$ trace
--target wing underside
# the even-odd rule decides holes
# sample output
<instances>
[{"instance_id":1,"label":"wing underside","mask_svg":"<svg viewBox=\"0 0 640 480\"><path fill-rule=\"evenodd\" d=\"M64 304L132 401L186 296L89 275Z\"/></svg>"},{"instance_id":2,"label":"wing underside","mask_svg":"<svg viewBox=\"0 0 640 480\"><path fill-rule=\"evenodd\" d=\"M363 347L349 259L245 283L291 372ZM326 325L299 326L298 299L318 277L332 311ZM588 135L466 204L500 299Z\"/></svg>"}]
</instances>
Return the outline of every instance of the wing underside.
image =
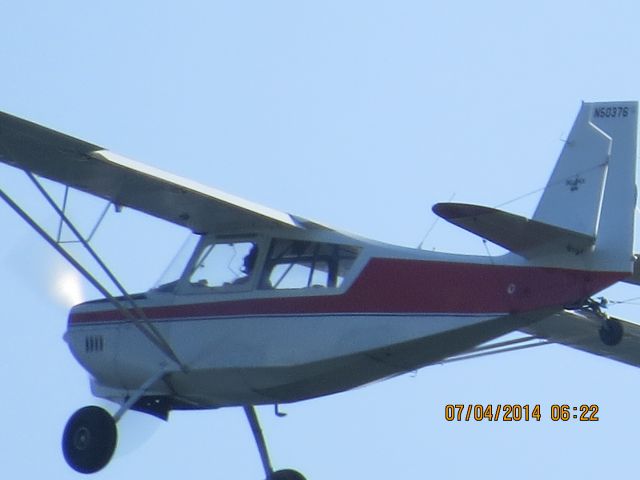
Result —
<instances>
[{"instance_id":1,"label":"wing underside","mask_svg":"<svg viewBox=\"0 0 640 480\"><path fill-rule=\"evenodd\" d=\"M623 320L615 319L623 328L623 335L621 341L615 345L607 345L601 341L599 331L603 321L594 314L589 312L576 313L565 310L524 328L520 330L536 338L546 340L551 343L555 343L637 367L640 367L640 325Z\"/></svg>"},{"instance_id":2,"label":"wing underside","mask_svg":"<svg viewBox=\"0 0 640 480\"><path fill-rule=\"evenodd\" d=\"M601 338L602 319L592 312L584 309L578 313L564 309L542 320L524 327L519 330L524 335L485 343L458 355L449 358L440 363L455 362L554 344L561 345L640 368L640 325L615 318L609 317L618 327L622 327L622 335L617 344L606 344Z\"/></svg>"},{"instance_id":3,"label":"wing underside","mask_svg":"<svg viewBox=\"0 0 640 480\"><path fill-rule=\"evenodd\" d=\"M304 228L311 224L285 213L262 206L128 159L98 146L55 131L5 113L0 113L0 161L18 168L108 200L116 205L129 207L188 228L197 233L243 229L280 227L291 228Z\"/></svg>"}]
</instances>

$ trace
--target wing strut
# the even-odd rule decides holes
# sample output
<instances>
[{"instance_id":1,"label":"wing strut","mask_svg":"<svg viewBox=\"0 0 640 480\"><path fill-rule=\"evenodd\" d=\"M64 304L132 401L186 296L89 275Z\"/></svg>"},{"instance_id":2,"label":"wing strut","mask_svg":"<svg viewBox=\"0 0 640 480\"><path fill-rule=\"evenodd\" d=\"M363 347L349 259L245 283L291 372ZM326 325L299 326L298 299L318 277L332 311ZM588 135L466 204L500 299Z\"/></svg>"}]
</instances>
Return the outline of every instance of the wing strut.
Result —
<instances>
[{"instance_id":1,"label":"wing strut","mask_svg":"<svg viewBox=\"0 0 640 480\"><path fill-rule=\"evenodd\" d=\"M59 221L56 239L56 243L60 244L73 243L89 244L105 217L111 205L114 205L118 213L120 207L111 201L109 201L104 208L92 230L86 238L84 242L81 240L62 240L63 227L65 223L63 220L62 215ZM65 191L62 206L62 212L65 212L68 199L69 186L65 185ZM58 204L53 203L52 205L55 209ZM38 186L34 177L32 180Z\"/></svg>"},{"instance_id":2,"label":"wing strut","mask_svg":"<svg viewBox=\"0 0 640 480\"><path fill-rule=\"evenodd\" d=\"M530 336L526 336L500 342L495 342L478 346L459 355L447 358L440 362L442 364L465 360L514 351L547 345L553 342L533 336Z\"/></svg>"},{"instance_id":3,"label":"wing strut","mask_svg":"<svg viewBox=\"0 0 640 480\"><path fill-rule=\"evenodd\" d=\"M150 341L166 356L186 372L187 368L179 359L168 343L161 334L148 320L144 312L116 278L60 208L37 180L31 172L26 173L47 201L73 233L84 247L122 294L124 298L134 310L135 316L119 299L115 297L85 268L71 255L50 235L41 227L0 188L0 197L29 225L62 256L123 314L126 318L132 322L146 338Z\"/></svg>"}]
</instances>

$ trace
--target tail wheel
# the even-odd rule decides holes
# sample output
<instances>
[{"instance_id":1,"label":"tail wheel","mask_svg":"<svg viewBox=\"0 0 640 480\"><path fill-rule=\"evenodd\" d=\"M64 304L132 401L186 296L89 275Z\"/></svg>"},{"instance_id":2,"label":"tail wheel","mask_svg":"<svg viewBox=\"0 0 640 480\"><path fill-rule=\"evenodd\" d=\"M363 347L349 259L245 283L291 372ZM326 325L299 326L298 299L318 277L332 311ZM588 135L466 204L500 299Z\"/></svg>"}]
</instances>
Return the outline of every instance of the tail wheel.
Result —
<instances>
[{"instance_id":1,"label":"tail wheel","mask_svg":"<svg viewBox=\"0 0 640 480\"><path fill-rule=\"evenodd\" d=\"M88 406L76 411L70 418L63 433L62 446L64 457L70 467L80 473L94 473L105 467L114 453L117 441L117 431L114 419L106 410L96 406Z\"/></svg>"},{"instance_id":2,"label":"tail wheel","mask_svg":"<svg viewBox=\"0 0 640 480\"><path fill-rule=\"evenodd\" d=\"M616 319L609 318L604 321L603 325L599 328L599 335L602 341L605 345L612 346L619 344L622 339L624 333L622 324Z\"/></svg>"}]
</instances>

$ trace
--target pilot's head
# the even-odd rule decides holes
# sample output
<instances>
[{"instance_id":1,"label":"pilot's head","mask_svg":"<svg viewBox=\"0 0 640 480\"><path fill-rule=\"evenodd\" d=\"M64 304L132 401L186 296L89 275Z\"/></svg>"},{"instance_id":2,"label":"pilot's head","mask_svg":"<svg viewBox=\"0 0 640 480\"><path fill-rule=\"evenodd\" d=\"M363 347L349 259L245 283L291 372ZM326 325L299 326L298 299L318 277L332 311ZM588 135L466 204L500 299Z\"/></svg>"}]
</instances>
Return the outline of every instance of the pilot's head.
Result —
<instances>
[{"instance_id":1,"label":"pilot's head","mask_svg":"<svg viewBox=\"0 0 640 480\"><path fill-rule=\"evenodd\" d=\"M254 268L258 253L258 249L256 245L253 245L250 251L245 257L243 261L243 271L246 275L250 275Z\"/></svg>"}]
</instances>

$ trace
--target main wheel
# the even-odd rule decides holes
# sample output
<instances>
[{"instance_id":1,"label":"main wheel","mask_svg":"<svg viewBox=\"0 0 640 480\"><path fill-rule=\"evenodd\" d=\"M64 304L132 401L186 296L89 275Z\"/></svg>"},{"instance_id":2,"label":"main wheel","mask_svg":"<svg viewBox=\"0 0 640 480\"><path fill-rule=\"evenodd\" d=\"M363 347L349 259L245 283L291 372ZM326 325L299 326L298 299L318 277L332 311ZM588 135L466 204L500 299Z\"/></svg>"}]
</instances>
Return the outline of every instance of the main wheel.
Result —
<instances>
[{"instance_id":1,"label":"main wheel","mask_svg":"<svg viewBox=\"0 0 640 480\"><path fill-rule=\"evenodd\" d=\"M63 455L69 466L78 472L87 474L97 472L107 465L115 450L117 439L117 431L114 419L106 410L96 406L89 406L80 409L73 414L68 421L63 434L62 443Z\"/></svg>"},{"instance_id":2,"label":"main wheel","mask_svg":"<svg viewBox=\"0 0 640 480\"><path fill-rule=\"evenodd\" d=\"M602 341L605 345L612 346L616 345L620 342L622 338L624 333L622 324L618 320L609 318L605 321L603 325L599 330L599 335Z\"/></svg>"},{"instance_id":3,"label":"main wheel","mask_svg":"<svg viewBox=\"0 0 640 480\"><path fill-rule=\"evenodd\" d=\"M274 472L269 480L306 480L306 478L300 473L294 470L290 469L285 469Z\"/></svg>"}]
</instances>

